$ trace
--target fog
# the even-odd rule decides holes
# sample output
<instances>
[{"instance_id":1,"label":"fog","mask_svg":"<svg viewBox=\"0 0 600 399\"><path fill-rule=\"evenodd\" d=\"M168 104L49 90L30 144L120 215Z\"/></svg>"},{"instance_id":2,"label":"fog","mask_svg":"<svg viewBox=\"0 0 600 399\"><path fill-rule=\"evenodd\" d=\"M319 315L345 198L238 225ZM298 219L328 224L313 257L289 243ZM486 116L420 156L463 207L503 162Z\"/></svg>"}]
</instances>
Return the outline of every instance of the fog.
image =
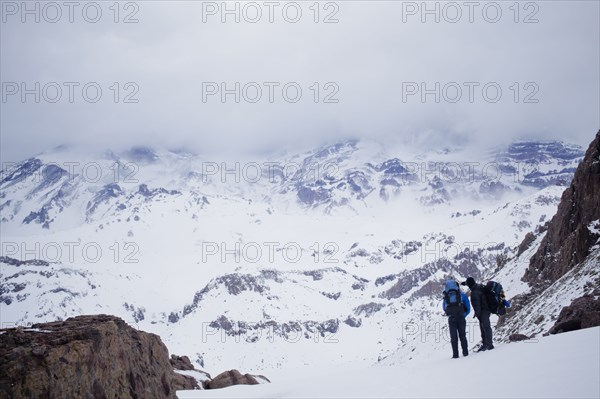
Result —
<instances>
[{"instance_id":1,"label":"fog","mask_svg":"<svg viewBox=\"0 0 600 399\"><path fill-rule=\"evenodd\" d=\"M72 144L117 149L140 145L182 148L201 153L246 153L301 148L349 138L368 138L380 141L405 142L430 147L452 144L482 146L500 145L517 138L560 139L586 146L600 126L600 102L599 3L592 1L488 2L432 2L354 1L320 2L180 2L164 1L51 3L2 1L2 19L0 36L2 96L0 121L2 162L17 161L57 145Z\"/></svg>"}]
</instances>

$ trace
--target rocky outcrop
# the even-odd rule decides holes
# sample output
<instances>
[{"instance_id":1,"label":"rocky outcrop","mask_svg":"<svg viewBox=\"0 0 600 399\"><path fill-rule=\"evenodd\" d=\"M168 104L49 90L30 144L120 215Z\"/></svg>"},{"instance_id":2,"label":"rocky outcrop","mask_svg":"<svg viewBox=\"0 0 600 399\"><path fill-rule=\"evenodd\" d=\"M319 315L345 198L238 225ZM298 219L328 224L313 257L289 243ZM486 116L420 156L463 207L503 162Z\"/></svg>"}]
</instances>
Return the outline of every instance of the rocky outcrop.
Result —
<instances>
[{"instance_id":1,"label":"rocky outcrop","mask_svg":"<svg viewBox=\"0 0 600 399\"><path fill-rule=\"evenodd\" d=\"M592 223L600 219L600 130L589 147L581 164L578 166L570 186L563 194L556 214L550 222L546 235L543 239L538 250L531 260L523 279L536 289L540 290L546 288L576 265L585 260L591 249L597 242L600 237L589 228Z\"/></svg>"},{"instance_id":2,"label":"rocky outcrop","mask_svg":"<svg viewBox=\"0 0 600 399\"><path fill-rule=\"evenodd\" d=\"M222 315L215 320L209 323L209 327L214 329L223 330L227 336L240 336L247 342L255 342L264 334L271 334L274 336L279 336L287 340L296 340L299 336L310 337L314 338L319 336L325 338L330 337L338 331L340 326L340 319L331 319L320 322L312 320L304 321L297 320L284 322L278 322L275 320L271 320L255 322L250 322L230 320L226 316Z\"/></svg>"},{"instance_id":3,"label":"rocky outcrop","mask_svg":"<svg viewBox=\"0 0 600 399\"><path fill-rule=\"evenodd\" d=\"M104 315L74 317L64 321L36 324L29 328L21 327L3 330L0 335L0 397L13 398L145 398L175 398L176 384L172 365L169 361L168 352L159 336L136 330L117 317Z\"/></svg>"},{"instance_id":4,"label":"rocky outcrop","mask_svg":"<svg viewBox=\"0 0 600 399\"><path fill-rule=\"evenodd\" d=\"M370 317L375 313L376 313L386 306L385 305L380 303L371 302L369 303L360 305L357 307L353 309L354 314L358 316L364 315L366 318Z\"/></svg>"},{"instance_id":5,"label":"rocky outcrop","mask_svg":"<svg viewBox=\"0 0 600 399\"><path fill-rule=\"evenodd\" d=\"M73 398L106 399L110 398L129 399L176 398L176 390L213 389L242 384L250 385L271 382L265 377L260 375L242 374L236 370L227 371L212 379L209 373L195 369L188 357L173 355L169 358L167 349L158 335L135 330L118 317L106 315L77 316L63 321L36 324L29 328L20 327L0 330L0 398Z\"/></svg>"},{"instance_id":6,"label":"rocky outcrop","mask_svg":"<svg viewBox=\"0 0 600 399\"><path fill-rule=\"evenodd\" d=\"M200 370L195 369L190 360L187 356L183 356L171 355L170 363L176 373L174 375L173 386L175 390L192 390L203 389L203 382L211 379L210 374Z\"/></svg>"},{"instance_id":7,"label":"rocky outcrop","mask_svg":"<svg viewBox=\"0 0 600 399\"><path fill-rule=\"evenodd\" d=\"M181 370L194 370L194 368L190 360L187 356L178 356L173 354L170 359L170 363L173 367L174 369Z\"/></svg>"},{"instance_id":8,"label":"rocky outcrop","mask_svg":"<svg viewBox=\"0 0 600 399\"><path fill-rule=\"evenodd\" d=\"M198 390L202 388L198 382L194 377L187 375L182 374L175 372L173 376L172 386L175 391L180 390Z\"/></svg>"},{"instance_id":9,"label":"rocky outcrop","mask_svg":"<svg viewBox=\"0 0 600 399\"><path fill-rule=\"evenodd\" d=\"M24 260L25 261L5 256L0 256L0 263L5 263L9 265L15 266L17 267L25 265L40 266L49 266L49 262L42 260L38 259Z\"/></svg>"},{"instance_id":10,"label":"rocky outcrop","mask_svg":"<svg viewBox=\"0 0 600 399\"><path fill-rule=\"evenodd\" d=\"M351 327L356 328L360 327L362 324L362 319L353 317L349 315L344 322L346 324Z\"/></svg>"},{"instance_id":11,"label":"rocky outcrop","mask_svg":"<svg viewBox=\"0 0 600 399\"><path fill-rule=\"evenodd\" d=\"M562 309L554 326L549 331L550 334L554 334L592 327L600 326L600 299L596 299L591 295L586 295L572 301L572 303Z\"/></svg>"},{"instance_id":12,"label":"rocky outcrop","mask_svg":"<svg viewBox=\"0 0 600 399\"><path fill-rule=\"evenodd\" d=\"M379 298L394 299L399 298L429 279L441 270L444 274L466 276L472 276L478 280L481 275L480 266L485 262L483 250L471 251L468 248L458 254L451 260L445 258L441 258L426 264L418 268L409 270L405 270L396 275L398 281L387 290L379 294ZM424 289L432 289L432 285ZM436 291L439 292L439 286Z\"/></svg>"},{"instance_id":13,"label":"rocky outcrop","mask_svg":"<svg viewBox=\"0 0 600 399\"><path fill-rule=\"evenodd\" d=\"M511 334L508 338L509 342L517 342L526 340L530 339L529 337L523 334L515 333L513 334Z\"/></svg>"},{"instance_id":14,"label":"rocky outcrop","mask_svg":"<svg viewBox=\"0 0 600 399\"><path fill-rule=\"evenodd\" d=\"M204 383L204 389L217 389L226 387L234 385L254 385L266 382L270 382L267 378L261 375L242 374L237 370L233 369L222 373L218 375L213 379Z\"/></svg>"},{"instance_id":15,"label":"rocky outcrop","mask_svg":"<svg viewBox=\"0 0 600 399\"><path fill-rule=\"evenodd\" d=\"M531 232L528 232L525 236L522 242L519 244L517 252L516 257L518 257L529 248L536 238L535 234Z\"/></svg>"}]
</instances>

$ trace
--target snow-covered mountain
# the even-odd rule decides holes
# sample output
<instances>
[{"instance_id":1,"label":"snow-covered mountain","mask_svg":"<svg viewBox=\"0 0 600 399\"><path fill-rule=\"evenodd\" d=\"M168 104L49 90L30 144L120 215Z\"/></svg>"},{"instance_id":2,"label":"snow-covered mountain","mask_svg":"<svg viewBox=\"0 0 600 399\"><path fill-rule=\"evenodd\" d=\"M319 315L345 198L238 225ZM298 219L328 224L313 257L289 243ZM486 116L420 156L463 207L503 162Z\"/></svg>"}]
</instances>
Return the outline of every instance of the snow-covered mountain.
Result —
<instances>
[{"instance_id":1,"label":"snow-covered mountain","mask_svg":"<svg viewBox=\"0 0 600 399\"><path fill-rule=\"evenodd\" d=\"M280 210L283 204L301 209L316 208L329 212L342 208L348 208L358 212L399 196L417 199L423 205L453 204L461 199L493 200L522 197L524 193L554 185L564 186L568 184L583 154L580 147L558 142L516 142L504 150L492 152L477 161L465 150L443 150L400 159L385 152L384 146L371 142L348 141L280 159L217 161L183 152L159 151L144 147L136 147L119 154L109 151L95 153L83 152L62 147L19 163L3 165L1 184L3 228L12 231L30 224L39 224L42 228L54 230L102 221L109 217L135 217L151 204L171 202L180 211L199 212L213 200L228 205L230 201L257 201Z\"/></svg>"},{"instance_id":2,"label":"snow-covered mountain","mask_svg":"<svg viewBox=\"0 0 600 399\"><path fill-rule=\"evenodd\" d=\"M320 364L395 362L428 355L446 345L445 320L440 307L441 282L449 276L501 279L509 296L525 293L530 287L520 280L529 260L584 154L580 147L556 141L522 141L480 154L457 148L420 153L367 141L348 141L302 153L243 160L213 160L201 155L138 147L123 152L89 151L62 147L4 168L0 181L0 213L2 242L0 306L2 326L56 320L79 314L106 313L117 315L140 328L160 334L172 352L189 354L200 367L209 369L242 368L255 371ZM478 341L477 325L470 323L471 343ZM572 298L562 295L555 303L567 305ZM529 234L535 245L520 245Z\"/></svg>"}]
</instances>

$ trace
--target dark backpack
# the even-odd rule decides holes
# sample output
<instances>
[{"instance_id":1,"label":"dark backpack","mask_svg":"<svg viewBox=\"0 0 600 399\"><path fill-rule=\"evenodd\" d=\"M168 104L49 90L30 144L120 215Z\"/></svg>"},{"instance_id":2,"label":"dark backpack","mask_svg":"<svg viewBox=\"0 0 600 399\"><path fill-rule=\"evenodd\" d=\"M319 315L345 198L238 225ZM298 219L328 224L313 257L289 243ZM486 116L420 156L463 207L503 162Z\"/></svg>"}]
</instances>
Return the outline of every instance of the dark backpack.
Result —
<instances>
[{"instance_id":1,"label":"dark backpack","mask_svg":"<svg viewBox=\"0 0 600 399\"><path fill-rule=\"evenodd\" d=\"M489 281L486 285L483 290L486 302L491 313L499 315L503 315L506 313L505 298L505 294L502 286L500 283L493 281Z\"/></svg>"},{"instance_id":2,"label":"dark backpack","mask_svg":"<svg viewBox=\"0 0 600 399\"><path fill-rule=\"evenodd\" d=\"M462 300L460 290L458 285L455 281L449 280L446 284L444 292L444 297L446 304L446 308L457 306L462 306Z\"/></svg>"}]
</instances>

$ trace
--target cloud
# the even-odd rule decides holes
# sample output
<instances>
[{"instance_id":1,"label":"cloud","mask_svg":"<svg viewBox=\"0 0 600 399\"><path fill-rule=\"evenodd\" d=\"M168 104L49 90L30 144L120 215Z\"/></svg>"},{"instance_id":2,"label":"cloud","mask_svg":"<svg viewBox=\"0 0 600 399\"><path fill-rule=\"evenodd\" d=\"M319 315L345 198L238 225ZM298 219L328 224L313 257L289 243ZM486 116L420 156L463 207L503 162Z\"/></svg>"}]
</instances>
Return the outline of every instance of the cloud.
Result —
<instances>
[{"instance_id":1,"label":"cloud","mask_svg":"<svg viewBox=\"0 0 600 399\"><path fill-rule=\"evenodd\" d=\"M424 145L454 142L494 145L519 137L559 138L586 145L599 125L598 2L535 2L527 8L521 3L518 17L508 2L496 2L503 15L493 24L495 7L484 2L472 10L472 23L464 3L427 3L430 10L438 7L439 24L435 14L421 13L421 2L320 2L318 16L311 2L279 2L269 23L267 2L227 3L231 10L238 4L241 22L235 23L233 14L208 15L202 11L221 7L222 2L136 2L126 10L121 2L117 24L112 3L99 3L103 15L97 23L88 23L76 9L73 24L65 16L56 23L28 20L22 24L19 14L4 11L1 36L3 96L0 126L3 161L15 161L62 143L74 143L120 149L131 145L186 146L197 152L226 151L258 151L282 147L303 146L352 137L419 142ZM30 93L22 103L19 94L7 95L7 91L24 82L30 90L40 83L40 103ZM222 88L239 93L239 103L228 93L221 102ZM67 82L75 82L73 103L69 102ZM51 104L57 88L50 81L63 88L60 100ZM303 13L297 23L285 21L295 17L296 3ZM260 21L250 24L256 10L263 12ZM103 94L97 103L92 101L99 86ZM122 22L129 14L139 22L127 24ZM463 14L458 22L451 23L458 9ZM339 23L322 23L326 17L339 19ZM538 19L538 23L523 23L526 18ZM202 96L215 87L218 93ZM498 100L494 93L500 88L502 95ZM296 101L298 87L303 94ZM422 98L423 89L431 91Z\"/></svg>"}]
</instances>

